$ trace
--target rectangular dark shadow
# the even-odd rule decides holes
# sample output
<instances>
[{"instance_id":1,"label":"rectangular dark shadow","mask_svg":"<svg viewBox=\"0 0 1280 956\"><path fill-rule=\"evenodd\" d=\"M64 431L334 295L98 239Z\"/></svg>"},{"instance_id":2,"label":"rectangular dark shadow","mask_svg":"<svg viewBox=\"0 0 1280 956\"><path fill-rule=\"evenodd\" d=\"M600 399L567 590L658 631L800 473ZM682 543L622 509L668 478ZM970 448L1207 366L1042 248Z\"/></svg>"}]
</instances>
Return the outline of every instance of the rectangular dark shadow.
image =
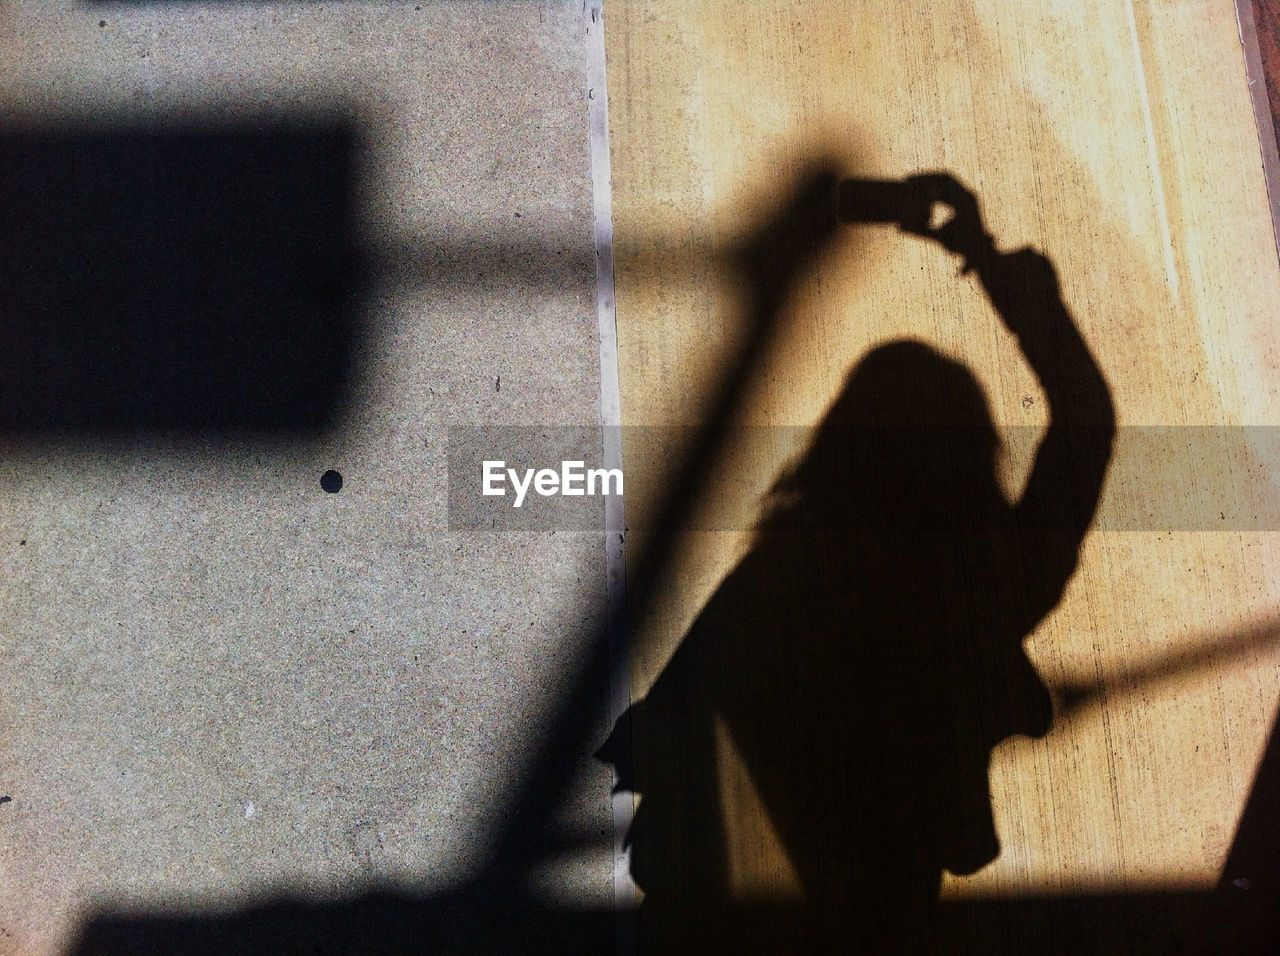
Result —
<instances>
[{"instance_id":1,"label":"rectangular dark shadow","mask_svg":"<svg viewBox=\"0 0 1280 956\"><path fill-rule=\"evenodd\" d=\"M343 121L254 120L237 124L224 122L0 130L0 433L314 431L331 422L339 410L352 359L358 275L353 238L353 165L356 136Z\"/></svg>"}]
</instances>

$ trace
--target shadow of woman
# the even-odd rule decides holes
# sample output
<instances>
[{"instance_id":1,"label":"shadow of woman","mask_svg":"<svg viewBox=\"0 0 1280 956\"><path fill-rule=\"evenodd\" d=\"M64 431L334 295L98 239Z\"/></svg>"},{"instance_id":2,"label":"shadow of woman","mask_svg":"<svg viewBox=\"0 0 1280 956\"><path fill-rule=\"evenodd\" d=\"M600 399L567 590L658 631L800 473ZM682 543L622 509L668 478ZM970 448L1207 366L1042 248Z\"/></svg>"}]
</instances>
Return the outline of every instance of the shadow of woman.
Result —
<instances>
[{"instance_id":1,"label":"shadow of woman","mask_svg":"<svg viewBox=\"0 0 1280 956\"><path fill-rule=\"evenodd\" d=\"M987 785L991 748L1011 735L1042 736L1051 726L1050 698L1021 643L1060 600L1096 507L1114 438L1114 413L1105 381L1061 299L1049 260L1031 250L1000 254L984 230L976 199L949 175L932 174L894 183L844 182L840 214L847 222L896 220L904 231L939 242L974 271L1044 387L1052 417L1021 499L1009 502L995 477L1000 442L982 388L967 368L912 340L878 347L856 365L802 460L779 481L751 551L720 585L645 698L634 705L614 733L634 732L635 776L618 784L642 795L632 831L632 873L645 894L640 923L642 950L875 951L933 946L931 922L942 872L972 874L1000 852ZM802 917L791 927L746 928L729 920L730 869L718 766L717 731L732 740L803 888ZM942 227L929 224L934 204L954 213Z\"/></svg>"}]
</instances>

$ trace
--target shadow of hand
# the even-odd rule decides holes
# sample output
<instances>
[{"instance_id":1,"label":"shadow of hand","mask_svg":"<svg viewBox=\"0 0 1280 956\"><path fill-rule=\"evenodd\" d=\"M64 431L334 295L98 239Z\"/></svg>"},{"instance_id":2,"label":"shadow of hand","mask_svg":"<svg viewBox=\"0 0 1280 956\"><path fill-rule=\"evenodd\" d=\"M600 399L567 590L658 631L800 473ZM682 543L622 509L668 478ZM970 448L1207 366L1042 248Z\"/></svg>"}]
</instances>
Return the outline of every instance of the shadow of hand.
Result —
<instances>
[{"instance_id":1,"label":"shadow of hand","mask_svg":"<svg viewBox=\"0 0 1280 956\"><path fill-rule=\"evenodd\" d=\"M935 240L949 251L964 256L965 262L962 273L983 265L994 253L992 237L986 232L977 198L967 187L950 174L934 172L908 177L905 181L906 187L917 191L923 201L912 205L912 213L902 220L901 227L904 232ZM940 205L952 214L935 224L934 218Z\"/></svg>"}]
</instances>

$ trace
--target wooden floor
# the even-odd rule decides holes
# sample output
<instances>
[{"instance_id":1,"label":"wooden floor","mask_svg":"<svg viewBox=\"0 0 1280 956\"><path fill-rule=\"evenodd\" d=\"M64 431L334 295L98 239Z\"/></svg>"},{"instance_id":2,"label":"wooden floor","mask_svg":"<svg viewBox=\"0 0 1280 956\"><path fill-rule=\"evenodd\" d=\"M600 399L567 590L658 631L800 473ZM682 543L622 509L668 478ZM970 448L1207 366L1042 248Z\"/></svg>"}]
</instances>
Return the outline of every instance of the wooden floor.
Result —
<instances>
[{"instance_id":1,"label":"wooden floor","mask_svg":"<svg viewBox=\"0 0 1280 956\"><path fill-rule=\"evenodd\" d=\"M904 17L900 5L865 2L632 2L609 6L608 47L623 422L624 434L630 555L660 555L661 569L641 568L631 638L634 699L643 699L733 568L750 552L768 494L838 399L847 375L877 345L915 339L976 375L1005 446L998 477L1009 498L1017 499L1050 416L1045 388L971 275L939 245L886 226L846 225L796 259L766 324L760 320L760 270L776 269L798 190L816 174L893 181L923 171L942 170L973 189L998 250L1037 249L1056 267L1063 300L1104 375L1120 426L1096 518L1062 598L1024 644L1055 701L1055 724L1046 737L1006 739L993 752L989 783L1000 856L973 874L943 876L942 899L1001 901L1080 894L1193 893L1250 875L1223 872L1280 698L1280 525L1276 524L1280 365L1280 274L1233 4L1219 0L1161 4L1122 0L1053 3L962 0L931 5L929 17ZM724 835L722 891L733 902L771 904L805 896L792 850L765 808L770 799L725 718L714 726L718 784L703 816ZM659 790L682 787L667 779L641 719L636 724L637 774ZM777 713L801 734L839 747L846 730ZM1276 66L1276 12L1260 11L1258 33ZM693 893L699 867L670 842L668 866L685 869ZM697 438L706 423L739 425L722 440ZM780 586L777 602L799 600Z\"/></svg>"}]
</instances>

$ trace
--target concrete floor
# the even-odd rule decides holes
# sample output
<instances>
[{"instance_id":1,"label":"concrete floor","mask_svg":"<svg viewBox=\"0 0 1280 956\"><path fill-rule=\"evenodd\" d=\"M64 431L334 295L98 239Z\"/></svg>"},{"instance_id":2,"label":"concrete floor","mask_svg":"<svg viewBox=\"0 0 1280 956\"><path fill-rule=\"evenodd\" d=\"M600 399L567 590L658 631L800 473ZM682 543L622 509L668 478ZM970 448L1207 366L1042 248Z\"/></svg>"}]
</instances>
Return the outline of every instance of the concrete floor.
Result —
<instances>
[{"instance_id":1,"label":"concrete floor","mask_svg":"<svg viewBox=\"0 0 1280 956\"><path fill-rule=\"evenodd\" d=\"M377 888L436 895L481 873L554 711L605 608L600 534L449 530L446 453L451 425L597 425L600 396L583 6L579 3L457 2L321 4L8 2L0 10L0 94L12 173L13 145L38 140L73 181L48 187L72 198L42 229L15 224L12 254L49 271L21 302L76 292L76 270L98 270L117 299L137 295L117 268L136 240L154 256L187 233L142 234L174 214L159 179L180 177L171 193L202 188L188 167L224 163L216 184L259 217L292 216L253 255L269 258L314 215L347 232L334 254L360 257L328 334L342 361L292 396L318 415L284 416L264 381L301 374L284 341L268 362L242 348L231 360L263 365L227 416L185 416L117 404L76 377L81 345L44 354L59 388L81 395L58 416L17 418L0 438L0 554L2 747L0 831L0 953L60 952L94 913L208 913L284 895L307 900L350 897ZM584 752L561 822L575 850L544 862L528 878L531 897L566 906L609 906L614 889L608 769ZM106 228L102 244L67 248L105 261L52 266L42 244ZM333 194L274 209L291 176L323 179ZM296 293L288 263L262 281L278 283L244 308L268 307ZM133 175L129 156L155 156L163 138L180 144L143 175ZM310 152L337 138L345 151L328 168ZM192 401L193 392L158 384L155 403ZM298 134L274 152L254 144L280 129ZM73 340L92 336L93 315L59 331ZM331 468L344 477L340 493L325 493L319 479ZM173 313L200 308L165 285ZM5 317L38 325L39 314Z\"/></svg>"}]
</instances>

